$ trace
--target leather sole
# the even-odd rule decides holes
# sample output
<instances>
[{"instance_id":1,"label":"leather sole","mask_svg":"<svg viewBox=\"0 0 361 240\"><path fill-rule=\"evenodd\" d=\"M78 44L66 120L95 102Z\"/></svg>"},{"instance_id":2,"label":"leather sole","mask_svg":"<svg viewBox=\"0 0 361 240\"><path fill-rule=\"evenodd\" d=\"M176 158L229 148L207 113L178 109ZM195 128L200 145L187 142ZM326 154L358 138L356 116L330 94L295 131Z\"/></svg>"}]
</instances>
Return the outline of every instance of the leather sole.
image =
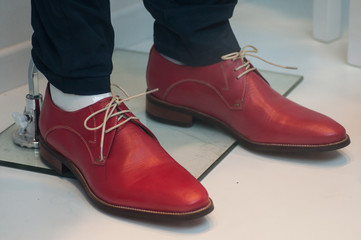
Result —
<instances>
[{"instance_id":1,"label":"leather sole","mask_svg":"<svg viewBox=\"0 0 361 240\"><path fill-rule=\"evenodd\" d=\"M169 124L187 127L191 127L195 119L196 119L215 125L223 129L233 136L243 146L253 151L278 152L316 152L336 150L344 147L350 144L350 139L348 135L340 141L328 144L312 145L279 144L261 143L250 140L235 131L232 127L221 121L213 117L198 111L189 108L168 103L157 98L150 94L146 95L146 113L152 118L158 121Z\"/></svg>"},{"instance_id":2,"label":"leather sole","mask_svg":"<svg viewBox=\"0 0 361 240\"><path fill-rule=\"evenodd\" d=\"M103 200L98 196L94 193L88 184L84 176L76 165L70 160L66 158L55 150L45 142L45 141L40 135L40 146L39 151L42 161L51 167L61 175L64 175L66 171L70 170L77 179L81 183L83 188L92 202L98 207L102 210L112 214L145 219L167 221L172 221L189 220L201 217L206 215L211 212L214 208L212 200L210 198L207 205L202 208L193 211L185 212L168 212L156 211L144 209L140 209L131 207L114 205Z\"/></svg>"}]
</instances>

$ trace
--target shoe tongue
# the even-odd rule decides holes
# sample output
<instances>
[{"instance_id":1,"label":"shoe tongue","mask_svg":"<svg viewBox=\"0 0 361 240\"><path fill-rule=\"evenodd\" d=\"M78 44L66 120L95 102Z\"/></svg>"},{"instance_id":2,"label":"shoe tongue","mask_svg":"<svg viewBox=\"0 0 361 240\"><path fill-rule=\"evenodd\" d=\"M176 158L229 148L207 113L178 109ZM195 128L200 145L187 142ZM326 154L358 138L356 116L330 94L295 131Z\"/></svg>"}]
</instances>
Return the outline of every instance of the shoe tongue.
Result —
<instances>
[{"instance_id":1,"label":"shoe tongue","mask_svg":"<svg viewBox=\"0 0 361 240\"><path fill-rule=\"evenodd\" d=\"M108 97L104 98L96 102L97 109L98 108L100 108L96 110L98 110L105 107L112 99L112 97Z\"/></svg>"},{"instance_id":2,"label":"shoe tongue","mask_svg":"<svg viewBox=\"0 0 361 240\"><path fill-rule=\"evenodd\" d=\"M136 126L138 128L143 131L151 137L157 140L157 139L153 133L143 124L139 120L138 118L134 118L136 119L132 119L128 122L131 124L125 123L124 126L127 125L127 126L132 125ZM137 117L130 111L123 114L127 117L126 118L123 117L119 120L121 121L125 121L126 119L127 118L133 117ZM118 105L118 111L122 111L129 110L129 108L123 103L120 105ZM121 125L120 129L122 127Z\"/></svg>"},{"instance_id":3,"label":"shoe tongue","mask_svg":"<svg viewBox=\"0 0 361 240\"><path fill-rule=\"evenodd\" d=\"M123 102L117 106L115 111L120 112L124 112L124 114L114 116L110 118L106 121L106 129L109 129L125 121L129 118L134 118L136 119L131 119L122 125L111 131L105 134L104 139L104 143L103 154L105 161L108 156L115 137L116 135L121 133L123 128L127 132L141 131L146 134L155 139L157 139L152 132L138 120L135 116ZM108 103L112 100L112 96L101 100L98 102L97 107L94 111L94 112L99 110L105 108ZM104 121L105 111L101 114L95 116L95 122L98 124Z\"/></svg>"}]
</instances>

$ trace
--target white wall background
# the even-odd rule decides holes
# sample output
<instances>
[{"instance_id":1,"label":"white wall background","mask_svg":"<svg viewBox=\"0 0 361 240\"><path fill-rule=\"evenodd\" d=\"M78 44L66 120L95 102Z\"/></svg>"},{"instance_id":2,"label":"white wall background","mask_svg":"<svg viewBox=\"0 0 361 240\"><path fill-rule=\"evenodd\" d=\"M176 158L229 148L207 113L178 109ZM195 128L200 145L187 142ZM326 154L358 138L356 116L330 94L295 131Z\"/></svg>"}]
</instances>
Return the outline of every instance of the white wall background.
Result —
<instances>
[{"instance_id":1,"label":"white wall background","mask_svg":"<svg viewBox=\"0 0 361 240\"><path fill-rule=\"evenodd\" d=\"M30 53L30 36L32 31L30 25L30 1L18 0L0 0L0 93L25 83L25 80Z\"/></svg>"}]
</instances>

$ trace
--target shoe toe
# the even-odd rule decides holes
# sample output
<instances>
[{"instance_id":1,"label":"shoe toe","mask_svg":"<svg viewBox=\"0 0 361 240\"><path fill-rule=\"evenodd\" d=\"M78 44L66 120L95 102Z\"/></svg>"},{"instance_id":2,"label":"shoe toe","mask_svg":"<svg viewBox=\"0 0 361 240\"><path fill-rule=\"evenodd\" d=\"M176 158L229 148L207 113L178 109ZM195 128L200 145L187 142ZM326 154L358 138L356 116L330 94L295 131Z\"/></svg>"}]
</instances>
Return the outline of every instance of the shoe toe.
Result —
<instances>
[{"instance_id":1,"label":"shoe toe","mask_svg":"<svg viewBox=\"0 0 361 240\"><path fill-rule=\"evenodd\" d=\"M119 206L126 206L134 208L152 211L184 213L195 211L205 207L211 203L206 189L185 169L180 165L160 146L158 142L143 132L130 126L123 129L121 134L117 134L112 151L107 162L109 170L108 175L108 182L105 186L112 186L107 193L101 194L104 196L111 196L107 201ZM115 147L119 141L122 143L122 147ZM119 156L124 156L120 164Z\"/></svg>"},{"instance_id":2,"label":"shoe toe","mask_svg":"<svg viewBox=\"0 0 361 240\"><path fill-rule=\"evenodd\" d=\"M310 141L312 138L314 142L314 144L329 144L338 142L343 140L347 137L345 128L333 120L327 117L324 117L325 120L319 123L314 123L313 130L313 134L309 137Z\"/></svg>"}]
</instances>

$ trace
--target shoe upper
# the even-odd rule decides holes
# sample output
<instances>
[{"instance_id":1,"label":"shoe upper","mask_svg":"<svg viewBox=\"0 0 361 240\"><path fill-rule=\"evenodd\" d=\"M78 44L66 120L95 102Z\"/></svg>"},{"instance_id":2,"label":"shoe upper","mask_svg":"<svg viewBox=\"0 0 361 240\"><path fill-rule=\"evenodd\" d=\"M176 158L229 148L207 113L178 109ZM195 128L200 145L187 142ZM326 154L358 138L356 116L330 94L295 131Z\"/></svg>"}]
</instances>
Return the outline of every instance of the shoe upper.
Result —
<instances>
[{"instance_id":1,"label":"shoe upper","mask_svg":"<svg viewBox=\"0 0 361 240\"><path fill-rule=\"evenodd\" d=\"M209 204L208 193L200 183L171 157L160 145L152 133L138 120L131 117L135 117L123 103L117 106L116 112L124 111L124 114L111 117L106 121L106 129L110 129L123 121L125 122L102 136L102 129L87 130L84 125L87 117L92 116L86 123L88 128L96 128L104 122L105 111L95 114L99 110L105 108L112 98L107 98L85 108L72 112L66 112L57 107L51 100L49 89L47 89L39 121L40 132L42 137L48 145L65 158L79 170L95 195L107 203L117 206L123 206L154 211L181 212L193 211ZM103 149L99 146L103 137ZM133 118L127 122L128 117Z\"/></svg>"},{"instance_id":2,"label":"shoe upper","mask_svg":"<svg viewBox=\"0 0 361 240\"><path fill-rule=\"evenodd\" d=\"M292 102L272 89L268 83L252 65L244 57L223 60L218 63L201 67L193 67L175 64L167 60L158 53L156 49L152 48L149 59L147 71L147 83L149 89L158 88L160 89L152 95L163 101L194 110L220 120L250 142L270 144L299 145L327 144L337 142L346 138L346 131L342 126L330 118Z\"/></svg>"}]
</instances>

